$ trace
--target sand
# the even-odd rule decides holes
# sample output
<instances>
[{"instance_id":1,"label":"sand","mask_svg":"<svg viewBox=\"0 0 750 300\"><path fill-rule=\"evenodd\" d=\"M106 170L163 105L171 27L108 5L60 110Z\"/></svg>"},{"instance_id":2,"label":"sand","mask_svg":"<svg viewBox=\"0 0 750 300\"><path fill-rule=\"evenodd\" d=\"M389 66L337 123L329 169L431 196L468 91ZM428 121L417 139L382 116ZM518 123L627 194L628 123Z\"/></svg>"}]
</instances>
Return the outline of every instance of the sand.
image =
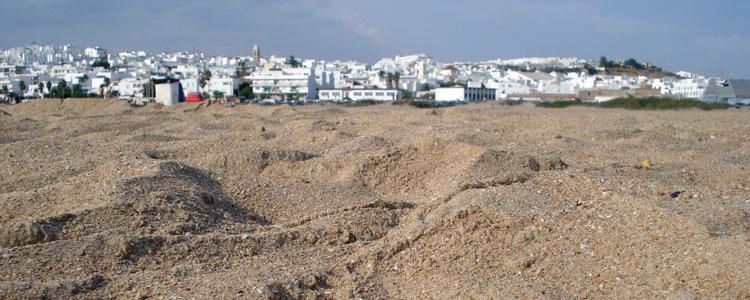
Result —
<instances>
[{"instance_id":1,"label":"sand","mask_svg":"<svg viewBox=\"0 0 750 300\"><path fill-rule=\"evenodd\" d=\"M67 99L0 106L0 298L13 299L529 299L746 299L750 297L750 117L748 110L704 111L634 111L587 108L547 109L484 103L437 109L421 109L387 104L367 107L346 107L334 105L285 106L180 104L169 108L153 104L139 109L117 100Z\"/></svg>"}]
</instances>

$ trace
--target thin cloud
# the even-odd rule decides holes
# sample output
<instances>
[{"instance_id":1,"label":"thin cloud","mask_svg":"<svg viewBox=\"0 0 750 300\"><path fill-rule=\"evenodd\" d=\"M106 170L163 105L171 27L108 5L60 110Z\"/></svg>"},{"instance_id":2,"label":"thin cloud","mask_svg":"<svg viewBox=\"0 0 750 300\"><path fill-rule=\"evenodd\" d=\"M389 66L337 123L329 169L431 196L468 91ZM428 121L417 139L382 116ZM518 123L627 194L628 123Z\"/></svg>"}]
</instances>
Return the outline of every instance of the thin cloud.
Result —
<instances>
[{"instance_id":1,"label":"thin cloud","mask_svg":"<svg viewBox=\"0 0 750 300\"><path fill-rule=\"evenodd\" d=\"M694 39L693 43L699 46L723 49L730 49L737 50L746 51L750 44L750 39L737 33L726 36L703 37Z\"/></svg>"},{"instance_id":2,"label":"thin cloud","mask_svg":"<svg viewBox=\"0 0 750 300\"><path fill-rule=\"evenodd\" d=\"M362 23L357 26L354 30L356 33L367 37L378 42L382 42L385 38L386 34L380 29L374 26Z\"/></svg>"}]
</instances>

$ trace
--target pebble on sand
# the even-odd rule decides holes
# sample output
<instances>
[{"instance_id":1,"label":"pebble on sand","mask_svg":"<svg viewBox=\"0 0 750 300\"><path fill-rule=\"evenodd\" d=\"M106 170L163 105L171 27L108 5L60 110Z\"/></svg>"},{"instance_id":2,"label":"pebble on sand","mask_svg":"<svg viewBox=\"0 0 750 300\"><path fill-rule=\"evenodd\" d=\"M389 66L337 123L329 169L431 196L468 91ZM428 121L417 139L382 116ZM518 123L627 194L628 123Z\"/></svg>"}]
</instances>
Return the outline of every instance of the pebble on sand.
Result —
<instances>
[{"instance_id":1,"label":"pebble on sand","mask_svg":"<svg viewBox=\"0 0 750 300\"><path fill-rule=\"evenodd\" d=\"M641 166L647 168L652 166L649 160L646 159L641 162Z\"/></svg>"}]
</instances>

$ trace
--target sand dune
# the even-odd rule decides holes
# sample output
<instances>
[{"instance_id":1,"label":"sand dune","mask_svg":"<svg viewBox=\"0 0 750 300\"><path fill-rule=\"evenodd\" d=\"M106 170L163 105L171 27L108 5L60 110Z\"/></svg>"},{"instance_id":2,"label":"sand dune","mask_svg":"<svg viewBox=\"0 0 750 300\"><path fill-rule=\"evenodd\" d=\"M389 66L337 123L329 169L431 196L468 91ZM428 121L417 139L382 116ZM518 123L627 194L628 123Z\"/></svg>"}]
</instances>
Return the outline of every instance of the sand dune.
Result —
<instances>
[{"instance_id":1,"label":"sand dune","mask_svg":"<svg viewBox=\"0 0 750 300\"><path fill-rule=\"evenodd\" d=\"M135 108L117 100L50 99L0 108L0 156L0 298L91 298L404 299L750 299L750 176L750 118L747 111L691 111L643 112L581 108L559 110L485 103L433 110L386 104L354 108L331 105L283 106L184 104Z\"/></svg>"}]
</instances>

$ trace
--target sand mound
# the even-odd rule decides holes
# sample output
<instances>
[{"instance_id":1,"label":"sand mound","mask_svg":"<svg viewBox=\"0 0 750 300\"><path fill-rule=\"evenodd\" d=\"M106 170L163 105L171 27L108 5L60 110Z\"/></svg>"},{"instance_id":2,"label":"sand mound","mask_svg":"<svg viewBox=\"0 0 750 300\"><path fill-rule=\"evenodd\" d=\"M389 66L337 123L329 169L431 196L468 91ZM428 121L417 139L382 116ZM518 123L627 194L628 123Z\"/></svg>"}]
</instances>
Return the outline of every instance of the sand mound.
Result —
<instances>
[{"instance_id":1,"label":"sand mound","mask_svg":"<svg viewBox=\"0 0 750 300\"><path fill-rule=\"evenodd\" d=\"M71 98L63 100L48 98L46 99L40 99L9 107L9 113L16 115L53 114L82 115L108 115L126 113L132 110L127 102L113 99L89 98Z\"/></svg>"},{"instance_id":2,"label":"sand mound","mask_svg":"<svg viewBox=\"0 0 750 300\"><path fill-rule=\"evenodd\" d=\"M270 149L259 149L241 150L236 150L222 155L215 160L210 166L216 168L235 170L245 174L259 175L265 168L274 163L279 162L288 162L292 163L309 160L317 156L312 154L296 150Z\"/></svg>"},{"instance_id":3,"label":"sand mound","mask_svg":"<svg viewBox=\"0 0 750 300\"><path fill-rule=\"evenodd\" d=\"M331 105L287 106L182 104L170 107L152 104L139 109L115 100L88 99L44 100L4 107L0 126L0 298L79 298L424 299L538 298L543 299L656 299L749 298L750 204L746 162L750 159L746 112L639 112L593 109L547 110L524 105L510 107L486 103L436 109L419 109L408 106L343 107Z\"/></svg>"},{"instance_id":4,"label":"sand mound","mask_svg":"<svg viewBox=\"0 0 750 300\"><path fill-rule=\"evenodd\" d=\"M59 239L77 239L96 234L110 231L125 232L136 235L174 235L186 233L199 234L209 231L216 232L245 232L252 231L256 223L266 222L250 211L233 202L231 198L224 194L217 182L200 170L179 163L165 162L160 164L158 172L152 176L134 178L125 181L113 200L103 206L70 214L65 214L41 220L17 223L3 229L0 233L0 246L13 247L53 241Z\"/></svg>"}]
</instances>

